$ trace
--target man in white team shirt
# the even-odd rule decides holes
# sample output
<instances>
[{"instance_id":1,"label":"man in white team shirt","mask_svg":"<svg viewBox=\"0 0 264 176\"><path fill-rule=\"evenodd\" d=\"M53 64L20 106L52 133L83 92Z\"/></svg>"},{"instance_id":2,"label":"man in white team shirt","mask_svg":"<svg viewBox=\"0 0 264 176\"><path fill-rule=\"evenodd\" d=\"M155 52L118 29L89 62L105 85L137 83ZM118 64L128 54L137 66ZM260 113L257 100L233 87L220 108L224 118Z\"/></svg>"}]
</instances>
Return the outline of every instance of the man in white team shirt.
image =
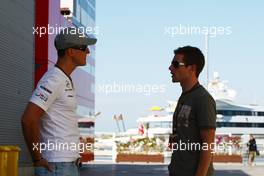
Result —
<instances>
[{"instance_id":1,"label":"man in white team shirt","mask_svg":"<svg viewBox=\"0 0 264 176\"><path fill-rule=\"evenodd\" d=\"M93 38L87 37L78 32L77 28L71 28L66 28L57 35L54 42L58 55L58 59L55 67L46 72L38 83L38 84L28 104L22 117L22 121L23 133L28 147L31 154L34 165L35 175L40 176L56 175L60 176L75 176L79 175L77 164L79 156L79 135L76 111L77 105L76 100L76 96L73 84L70 75L77 66L82 66L86 65L86 57L90 52L87 46L95 44L97 40Z\"/></svg>"}]
</instances>

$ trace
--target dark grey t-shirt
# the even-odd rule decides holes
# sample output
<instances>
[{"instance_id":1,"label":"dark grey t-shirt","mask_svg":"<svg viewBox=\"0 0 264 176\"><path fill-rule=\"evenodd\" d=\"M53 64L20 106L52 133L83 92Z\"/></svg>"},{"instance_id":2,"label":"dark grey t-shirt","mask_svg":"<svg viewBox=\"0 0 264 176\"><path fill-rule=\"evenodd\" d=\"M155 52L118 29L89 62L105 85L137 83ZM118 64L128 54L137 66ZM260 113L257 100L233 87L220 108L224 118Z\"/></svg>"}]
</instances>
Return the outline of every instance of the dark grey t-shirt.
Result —
<instances>
[{"instance_id":1,"label":"dark grey t-shirt","mask_svg":"<svg viewBox=\"0 0 264 176\"><path fill-rule=\"evenodd\" d=\"M189 91L181 95L179 100L175 111L173 117L173 133L176 134L175 140L176 144L174 144L173 148L173 152L170 165L169 166L169 170L171 174L179 176L191 176L195 175L198 165L200 155L200 151L204 145L201 142L200 130L206 128L216 128L216 107L214 99L212 97L203 86L197 85ZM211 163L207 175L209 176L213 175L213 167Z\"/></svg>"}]
</instances>

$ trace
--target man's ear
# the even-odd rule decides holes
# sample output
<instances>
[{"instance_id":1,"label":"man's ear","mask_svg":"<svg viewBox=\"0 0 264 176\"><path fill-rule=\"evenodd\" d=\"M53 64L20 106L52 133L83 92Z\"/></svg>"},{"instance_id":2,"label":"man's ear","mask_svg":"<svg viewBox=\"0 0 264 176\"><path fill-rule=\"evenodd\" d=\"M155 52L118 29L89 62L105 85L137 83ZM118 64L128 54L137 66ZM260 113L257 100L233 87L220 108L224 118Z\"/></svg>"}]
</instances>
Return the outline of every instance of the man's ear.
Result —
<instances>
[{"instance_id":1,"label":"man's ear","mask_svg":"<svg viewBox=\"0 0 264 176\"><path fill-rule=\"evenodd\" d=\"M66 48L65 54L71 57L72 56L74 55L74 50L72 48L68 48L67 50Z\"/></svg>"},{"instance_id":2,"label":"man's ear","mask_svg":"<svg viewBox=\"0 0 264 176\"><path fill-rule=\"evenodd\" d=\"M192 66L191 64L191 69L193 73L194 71L194 74L196 74L197 68L197 66L193 64Z\"/></svg>"}]
</instances>

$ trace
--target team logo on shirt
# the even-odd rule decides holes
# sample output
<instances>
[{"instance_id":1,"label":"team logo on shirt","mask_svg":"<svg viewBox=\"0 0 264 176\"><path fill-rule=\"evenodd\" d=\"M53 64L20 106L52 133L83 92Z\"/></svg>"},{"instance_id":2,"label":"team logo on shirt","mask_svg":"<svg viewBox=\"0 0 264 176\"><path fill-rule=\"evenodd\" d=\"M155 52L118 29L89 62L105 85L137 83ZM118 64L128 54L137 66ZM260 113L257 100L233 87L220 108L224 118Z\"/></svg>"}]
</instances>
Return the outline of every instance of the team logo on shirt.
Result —
<instances>
[{"instance_id":1,"label":"team logo on shirt","mask_svg":"<svg viewBox=\"0 0 264 176\"><path fill-rule=\"evenodd\" d=\"M51 94L52 94L52 91L51 91L47 88L41 85L40 84L40 88Z\"/></svg>"},{"instance_id":2,"label":"team logo on shirt","mask_svg":"<svg viewBox=\"0 0 264 176\"><path fill-rule=\"evenodd\" d=\"M65 82L67 88L71 88L71 84L67 79Z\"/></svg>"},{"instance_id":3,"label":"team logo on shirt","mask_svg":"<svg viewBox=\"0 0 264 176\"><path fill-rule=\"evenodd\" d=\"M187 127L189 126L189 118L191 110L192 109L191 106L185 105L182 106L177 118L178 124L177 122L178 126L182 126Z\"/></svg>"},{"instance_id":4,"label":"team logo on shirt","mask_svg":"<svg viewBox=\"0 0 264 176\"><path fill-rule=\"evenodd\" d=\"M48 98L48 96L39 90L40 91L36 91L35 95L45 102L47 102Z\"/></svg>"}]
</instances>

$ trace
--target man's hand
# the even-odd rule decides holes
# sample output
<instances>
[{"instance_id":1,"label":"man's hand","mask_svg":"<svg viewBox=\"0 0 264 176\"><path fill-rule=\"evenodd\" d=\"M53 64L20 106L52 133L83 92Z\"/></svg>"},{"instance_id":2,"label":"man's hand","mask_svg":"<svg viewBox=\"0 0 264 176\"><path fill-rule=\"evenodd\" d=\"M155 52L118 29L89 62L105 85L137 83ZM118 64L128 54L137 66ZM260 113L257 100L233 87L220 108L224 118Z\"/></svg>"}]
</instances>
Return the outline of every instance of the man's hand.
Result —
<instances>
[{"instance_id":1,"label":"man's hand","mask_svg":"<svg viewBox=\"0 0 264 176\"><path fill-rule=\"evenodd\" d=\"M37 158L41 158L42 157L40 151L35 149L34 143L35 144L40 144L40 139L39 141L40 136L40 132L39 127L40 120L44 113L44 110L43 110L38 106L33 103L29 102L27 106L25 111L21 119L23 132L26 143L31 154L33 160Z\"/></svg>"},{"instance_id":2,"label":"man's hand","mask_svg":"<svg viewBox=\"0 0 264 176\"><path fill-rule=\"evenodd\" d=\"M202 143L206 143L209 147L209 149L207 150L202 150L200 153L200 157L197 171L196 172L195 176L206 176L209 167L212 161L212 154L214 149L210 148L211 144L214 143L215 135L215 129L211 128L213 129L204 129L200 130L201 140L202 138Z\"/></svg>"},{"instance_id":3,"label":"man's hand","mask_svg":"<svg viewBox=\"0 0 264 176\"><path fill-rule=\"evenodd\" d=\"M53 168L52 167L48 162L46 159L43 158L35 162L34 163L34 167L43 167L47 169L48 171L53 172Z\"/></svg>"}]
</instances>

